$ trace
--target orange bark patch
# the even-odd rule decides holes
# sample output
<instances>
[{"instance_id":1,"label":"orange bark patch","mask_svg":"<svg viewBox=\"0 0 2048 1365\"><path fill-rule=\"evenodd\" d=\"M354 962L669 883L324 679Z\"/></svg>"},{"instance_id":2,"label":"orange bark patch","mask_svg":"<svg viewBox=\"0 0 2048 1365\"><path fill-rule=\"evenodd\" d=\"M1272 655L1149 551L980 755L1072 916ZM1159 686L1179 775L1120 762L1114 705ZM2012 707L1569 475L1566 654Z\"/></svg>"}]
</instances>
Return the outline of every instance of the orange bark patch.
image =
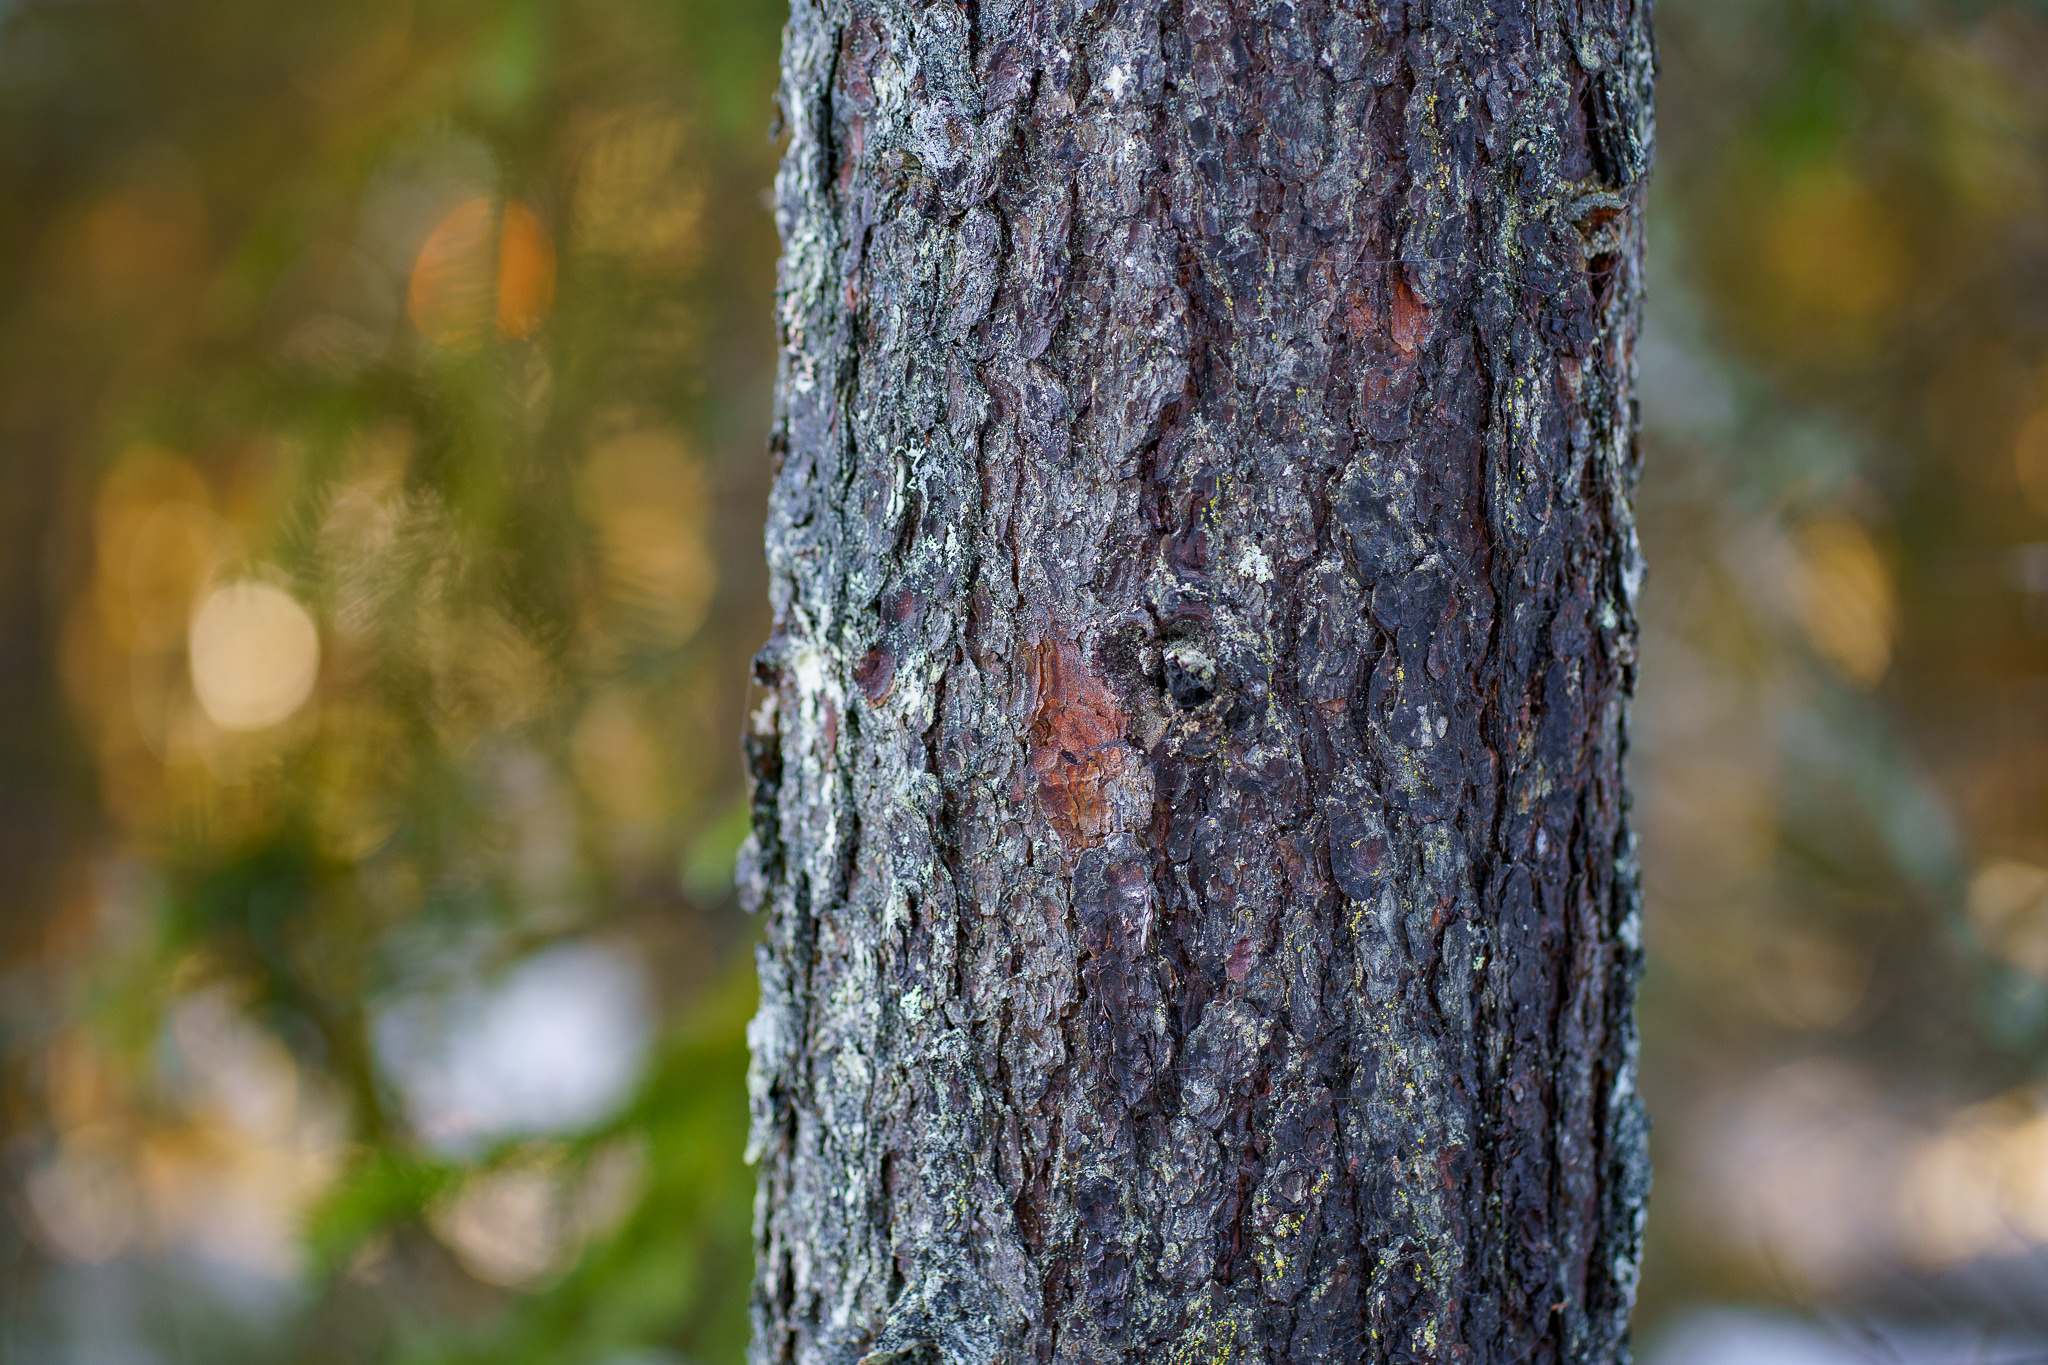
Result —
<instances>
[{"instance_id":1,"label":"orange bark patch","mask_svg":"<svg viewBox=\"0 0 2048 1365\"><path fill-rule=\"evenodd\" d=\"M1390 290L1390 336L1396 348L1405 355L1412 355L1427 338L1431 328L1431 309L1413 292L1402 273L1395 271Z\"/></svg>"},{"instance_id":2,"label":"orange bark patch","mask_svg":"<svg viewBox=\"0 0 2048 1365\"><path fill-rule=\"evenodd\" d=\"M1040 640L1030 651L1034 700L1032 716L1030 765L1037 778L1040 803L1066 842L1091 843L1103 833L1107 804L1105 786L1123 776L1128 753L1123 739L1127 718L1109 688L1087 668L1077 649L1071 643Z\"/></svg>"}]
</instances>

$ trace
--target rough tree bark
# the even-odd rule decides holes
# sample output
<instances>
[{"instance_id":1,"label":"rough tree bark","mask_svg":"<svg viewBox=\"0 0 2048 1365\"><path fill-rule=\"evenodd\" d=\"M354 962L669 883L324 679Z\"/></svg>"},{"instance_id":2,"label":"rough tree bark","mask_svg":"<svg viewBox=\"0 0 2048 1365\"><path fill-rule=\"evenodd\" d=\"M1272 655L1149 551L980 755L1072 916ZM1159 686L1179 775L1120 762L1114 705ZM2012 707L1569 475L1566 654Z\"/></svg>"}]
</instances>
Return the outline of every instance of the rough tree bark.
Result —
<instances>
[{"instance_id":1,"label":"rough tree bark","mask_svg":"<svg viewBox=\"0 0 2048 1365\"><path fill-rule=\"evenodd\" d=\"M769 915L751 1087L760 1185L754 1362L1603 1362L1624 1360L1647 1174L1633 1074L1638 891L1621 774L1634 658L1633 398L1653 58L1645 0L795 0L785 48L780 381L768 540L776 629L756 668L769 693L748 743L757 787L743 888Z\"/></svg>"}]
</instances>

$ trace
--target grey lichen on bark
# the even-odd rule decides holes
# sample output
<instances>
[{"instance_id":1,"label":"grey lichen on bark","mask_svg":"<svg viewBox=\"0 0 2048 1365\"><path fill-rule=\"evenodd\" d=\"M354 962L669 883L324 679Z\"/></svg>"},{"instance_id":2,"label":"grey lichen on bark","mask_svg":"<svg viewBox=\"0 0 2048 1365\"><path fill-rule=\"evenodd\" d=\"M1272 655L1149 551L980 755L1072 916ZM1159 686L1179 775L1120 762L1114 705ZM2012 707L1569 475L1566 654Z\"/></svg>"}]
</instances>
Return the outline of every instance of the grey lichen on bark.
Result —
<instances>
[{"instance_id":1,"label":"grey lichen on bark","mask_svg":"<svg viewBox=\"0 0 2048 1365\"><path fill-rule=\"evenodd\" d=\"M1624 1361L1648 1173L1634 1075L1638 892L1622 775L1635 631L1633 368L1651 132L1649 0L794 0L785 46L780 373L768 537L776 631L755 665L768 694L748 740L756 791L742 890L768 916L750 1087L759 1193L755 1363Z\"/></svg>"}]
</instances>

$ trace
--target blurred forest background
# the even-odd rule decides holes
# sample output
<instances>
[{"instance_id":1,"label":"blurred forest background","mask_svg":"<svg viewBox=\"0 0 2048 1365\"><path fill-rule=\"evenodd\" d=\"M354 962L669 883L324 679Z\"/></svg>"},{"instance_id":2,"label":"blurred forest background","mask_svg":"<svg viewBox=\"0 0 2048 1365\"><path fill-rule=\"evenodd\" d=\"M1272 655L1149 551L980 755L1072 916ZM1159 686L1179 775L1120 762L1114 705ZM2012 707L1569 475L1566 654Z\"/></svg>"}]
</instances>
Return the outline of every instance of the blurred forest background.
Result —
<instances>
[{"instance_id":1,"label":"blurred forest background","mask_svg":"<svg viewBox=\"0 0 2048 1365\"><path fill-rule=\"evenodd\" d=\"M0 0L0 1360L47 1365L429 1362L672 1365L740 1360L751 1251L743 1086L753 930L729 891L747 813L738 754L748 656L767 631L759 541L773 362L772 98L782 7L771 0ZM1635 779L1650 910L1644 1034L1658 1179L1640 1320L1652 1360L1933 1359L1876 1335L2048 1341L2048 383L2048 11L2034 4L1875 0L1665 0L1650 321L1641 352L1647 585Z\"/></svg>"}]
</instances>

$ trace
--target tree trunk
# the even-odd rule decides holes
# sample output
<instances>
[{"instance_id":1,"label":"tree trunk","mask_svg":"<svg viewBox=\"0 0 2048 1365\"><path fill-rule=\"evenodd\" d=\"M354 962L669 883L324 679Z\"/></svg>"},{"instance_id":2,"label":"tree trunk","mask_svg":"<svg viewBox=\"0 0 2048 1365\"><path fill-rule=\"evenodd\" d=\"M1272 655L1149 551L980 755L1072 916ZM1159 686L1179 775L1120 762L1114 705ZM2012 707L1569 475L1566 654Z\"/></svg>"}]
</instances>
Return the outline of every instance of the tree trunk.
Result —
<instances>
[{"instance_id":1,"label":"tree trunk","mask_svg":"<svg viewBox=\"0 0 2048 1365\"><path fill-rule=\"evenodd\" d=\"M795 0L785 50L780 383L768 541L776 631L756 666L771 694L754 721L755 826L742 883L769 918L751 1084L760 1188L755 1363L1624 1361L1647 1177L1631 1014L1638 955L1636 871L1622 779L1634 646L1633 381L1652 61L1646 0Z\"/></svg>"}]
</instances>

